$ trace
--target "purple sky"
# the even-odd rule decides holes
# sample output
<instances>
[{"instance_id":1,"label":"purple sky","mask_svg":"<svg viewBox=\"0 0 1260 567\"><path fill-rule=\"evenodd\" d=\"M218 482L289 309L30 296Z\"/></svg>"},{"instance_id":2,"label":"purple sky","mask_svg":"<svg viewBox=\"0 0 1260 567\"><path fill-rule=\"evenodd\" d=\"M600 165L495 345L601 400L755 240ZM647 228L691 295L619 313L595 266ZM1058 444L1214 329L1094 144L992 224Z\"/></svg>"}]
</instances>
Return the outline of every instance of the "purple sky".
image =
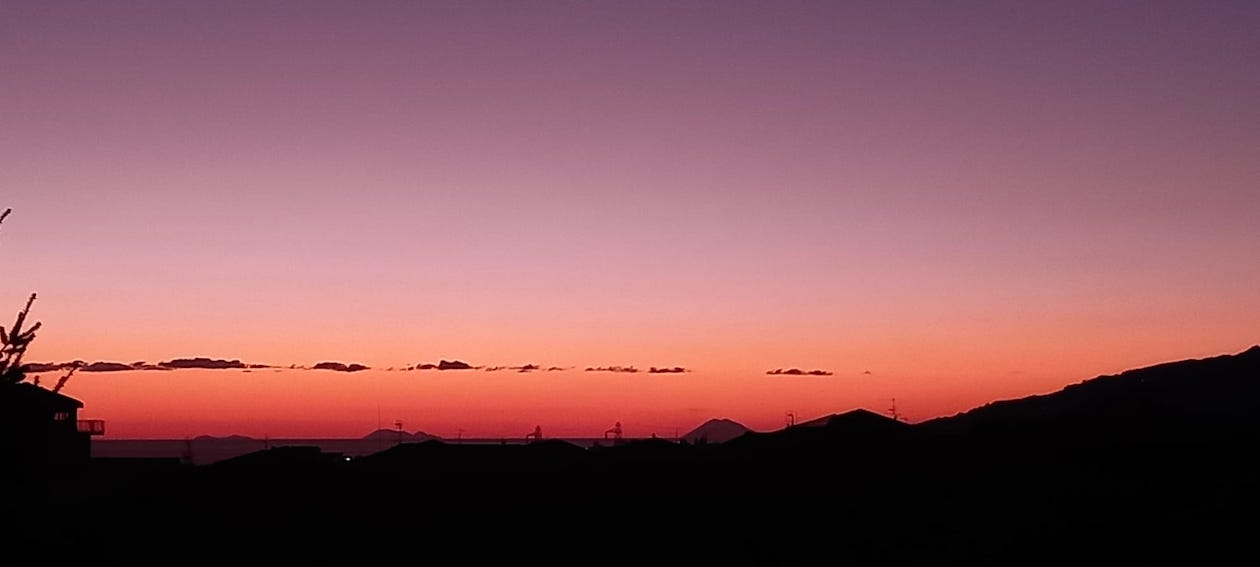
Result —
<instances>
[{"instance_id":1,"label":"purple sky","mask_svg":"<svg viewBox=\"0 0 1260 567\"><path fill-rule=\"evenodd\" d=\"M678 364L699 368L883 368L938 381L985 373L1041 372L1073 380L1118 366L1235 350L1256 342L1260 292L1260 5L1255 2L46 2L3 1L0 9L0 207L14 207L0 243L7 263L0 298L15 309L32 289L42 293L37 314L48 325L35 358L155 359L189 355L227 356L282 363L338 359L388 365L459 356L490 364Z\"/></svg>"}]
</instances>

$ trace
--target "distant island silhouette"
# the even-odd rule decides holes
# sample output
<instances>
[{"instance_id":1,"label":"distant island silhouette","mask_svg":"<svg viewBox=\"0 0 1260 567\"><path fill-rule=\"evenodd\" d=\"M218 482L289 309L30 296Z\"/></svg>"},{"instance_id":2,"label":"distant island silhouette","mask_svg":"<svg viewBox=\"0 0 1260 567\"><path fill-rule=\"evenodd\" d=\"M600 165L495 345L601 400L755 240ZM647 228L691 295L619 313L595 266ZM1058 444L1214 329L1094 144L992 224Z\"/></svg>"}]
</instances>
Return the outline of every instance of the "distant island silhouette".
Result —
<instances>
[{"instance_id":1,"label":"distant island silhouette","mask_svg":"<svg viewBox=\"0 0 1260 567\"><path fill-rule=\"evenodd\" d=\"M393 442L397 441L412 442L418 442L432 440L440 440L441 437L420 431L410 432L387 429L379 429L365 435L362 439L369 440L379 440Z\"/></svg>"}]
</instances>

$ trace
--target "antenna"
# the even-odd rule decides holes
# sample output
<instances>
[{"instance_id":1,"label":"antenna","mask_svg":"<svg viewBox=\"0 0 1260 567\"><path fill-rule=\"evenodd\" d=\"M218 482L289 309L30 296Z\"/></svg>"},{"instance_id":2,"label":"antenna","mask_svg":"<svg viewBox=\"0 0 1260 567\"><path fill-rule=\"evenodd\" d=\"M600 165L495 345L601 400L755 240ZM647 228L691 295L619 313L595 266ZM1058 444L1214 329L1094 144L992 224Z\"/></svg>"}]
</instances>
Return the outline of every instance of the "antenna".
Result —
<instances>
[{"instance_id":1,"label":"antenna","mask_svg":"<svg viewBox=\"0 0 1260 567\"><path fill-rule=\"evenodd\" d=\"M404 432L403 429L403 423L401 420L397 420L393 423L397 429L398 437L398 444L401 444L402 442Z\"/></svg>"},{"instance_id":2,"label":"antenna","mask_svg":"<svg viewBox=\"0 0 1260 567\"><path fill-rule=\"evenodd\" d=\"M898 413L896 405L896 398L891 398L890 400L891 404L888 412L894 421L898 421L907 422L906 418Z\"/></svg>"},{"instance_id":3,"label":"antenna","mask_svg":"<svg viewBox=\"0 0 1260 567\"><path fill-rule=\"evenodd\" d=\"M785 414L785 426L790 427L795 426L797 416L796 412L792 411L787 411Z\"/></svg>"}]
</instances>

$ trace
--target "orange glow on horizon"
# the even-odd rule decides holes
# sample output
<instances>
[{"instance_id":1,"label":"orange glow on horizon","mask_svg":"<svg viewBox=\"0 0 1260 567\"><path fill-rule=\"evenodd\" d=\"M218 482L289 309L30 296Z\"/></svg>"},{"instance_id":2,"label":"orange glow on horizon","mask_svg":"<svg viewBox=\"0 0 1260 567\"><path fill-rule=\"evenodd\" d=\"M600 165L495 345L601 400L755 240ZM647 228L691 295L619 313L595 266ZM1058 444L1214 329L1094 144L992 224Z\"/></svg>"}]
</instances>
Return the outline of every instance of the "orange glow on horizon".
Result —
<instances>
[{"instance_id":1,"label":"orange glow on horizon","mask_svg":"<svg viewBox=\"0 0 1260 567\"><path fill-rule=\"evenodd\" d=\"M353 373L296 369L134 371L75 374L63 392L86 403L82 416L107 420L107 438L179 439L200 435L287 438L354 438L401 420L408 431L420 430L446 438L517 438L540 424L548 437L597 437L614 422L623 422L627 435L673 437L713 418L730 418L760 432L781 428L787 411L804 420L859 408L886 413L893 397L897 399L898 412L912 423L959 412L993 401L1049 392L1097 375L1117 373L1128 368L1115 368L1066 380L1047 372L1010 372L984 377L965 377L948 368L916 377L897 372L842 370L830 376L771 376L761 373L694 371L678 374L648 374L646 366L636 373L589 372L581 370L519 372L508 370L389 371L377 369Z\"/></svg>"}]
</instances>

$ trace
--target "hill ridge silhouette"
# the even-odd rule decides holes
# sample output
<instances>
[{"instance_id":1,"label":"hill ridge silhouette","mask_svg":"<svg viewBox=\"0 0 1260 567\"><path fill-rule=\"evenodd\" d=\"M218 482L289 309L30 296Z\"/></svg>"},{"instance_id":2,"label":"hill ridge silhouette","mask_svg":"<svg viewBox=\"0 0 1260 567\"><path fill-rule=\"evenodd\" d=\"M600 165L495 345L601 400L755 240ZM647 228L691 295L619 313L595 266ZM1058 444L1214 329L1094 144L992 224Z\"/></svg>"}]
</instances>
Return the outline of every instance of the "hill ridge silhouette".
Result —
<instances>
[{"instance_id":1,"label":"hill ridge silhouette","mask_svg":"<svg viewBox=\"0 0 1260 567\"><path fill-rule=\"evenodd\" d=\"M991 402L954 415L921 422L918 426L926 430L953 433L973 433L1002 429L1009 433L1018 430L1036 430L1040 434L1088 429L1113 432L1123 428L1136 435L1142 426L1197 429L1229 427L1260 430L1260 344L1237 353L1167 362L1087 379L1054 392Z\"/></svg>"}]
</instances>

